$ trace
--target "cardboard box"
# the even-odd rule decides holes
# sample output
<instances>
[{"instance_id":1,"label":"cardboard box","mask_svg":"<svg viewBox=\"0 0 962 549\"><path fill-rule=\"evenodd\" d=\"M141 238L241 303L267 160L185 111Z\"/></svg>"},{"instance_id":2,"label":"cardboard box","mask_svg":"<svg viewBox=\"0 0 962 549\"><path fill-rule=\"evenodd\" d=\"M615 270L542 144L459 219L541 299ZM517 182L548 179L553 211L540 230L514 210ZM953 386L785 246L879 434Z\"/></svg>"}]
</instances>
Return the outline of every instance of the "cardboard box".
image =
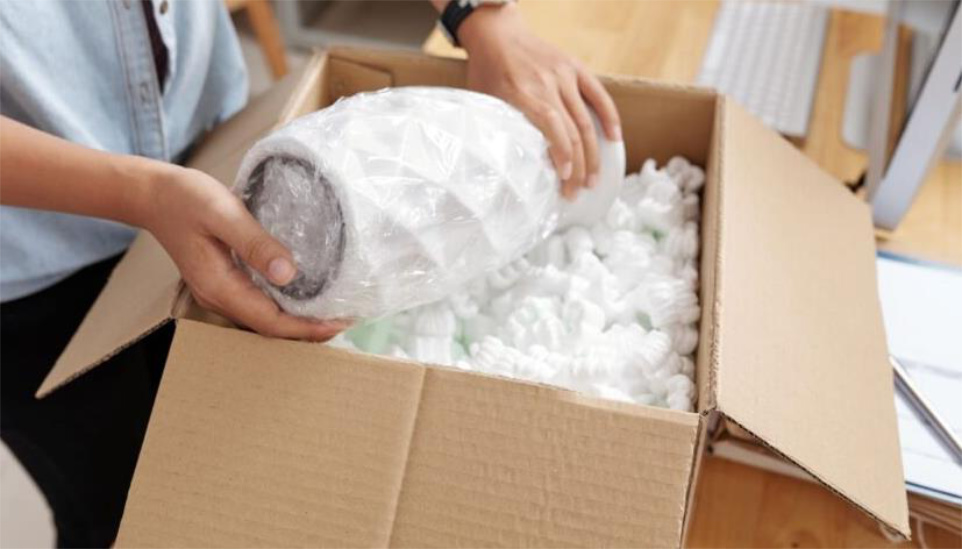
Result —
<instances>
[{"instance_id":1,"label":"cardboard box","mask_svg":"<svg viewBox=\"0 0 962 549\"><path fill-rule=\"evenodd\" d=\"M38 393L49 393L165 323L177 320L174 340L130 492L118 546L679 546L683 540L708 429L722 419L735 424L892 531L909 535L891 376L876 291L873 232L867 207L785 141L727 99L709 90L609 77L604 80L622 115L631 171L649 156L661 162L678 153L705 167L700 291L703 313L697 361L697 414L617 403L534 384L338 350L321 345L267 338L235 328L198 308L186 292L171 261L148 234L139 236ZM339 49L317 56L302 73L217 130L199 149L191 164L229 183L246 148L269 128L358 91L405 85L464 86L464 63L405 53Z\"/></svg>"}]
</instances>

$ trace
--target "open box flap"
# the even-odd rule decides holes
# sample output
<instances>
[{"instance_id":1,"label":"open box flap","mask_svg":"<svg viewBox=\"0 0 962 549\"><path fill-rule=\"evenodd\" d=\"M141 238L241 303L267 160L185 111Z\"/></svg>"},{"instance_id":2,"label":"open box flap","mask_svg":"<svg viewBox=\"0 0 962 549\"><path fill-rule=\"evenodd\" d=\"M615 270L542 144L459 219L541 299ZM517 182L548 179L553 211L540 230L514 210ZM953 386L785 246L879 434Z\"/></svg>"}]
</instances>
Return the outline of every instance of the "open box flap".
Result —
<instances>
[{"instance_id":1,"label":"open box flap","mask_svg":"<svg viewBox=\"0 0 962 549\"><path fill-rule=\"evenodd\" d=\"M881 522L904 535L909 536L906 496L895 414L892 377L877 294L873 230L867 206L790 145L731 101L720 97L716 128L720 135L716 169L720 187L716 257L716 285L713 312L712 388L716 408L795 464Z\"/></svg>"},{"instance_id":2,"label":"open box flap","mask_svg":"<svg viewBox=\"0 0 962 549\"><path fill-rule=\"evenodd\" d=\"M431 56L415 52L344 47L335 47L330 50L330 57L338 59L343 62L361 66L390 74L391 86L439 86L464 87L466 82L466 65L464 61ZM381 85L370 86L369 78L363 75L357 86L347 85L342 91L336 82L332 82L332 89L336 95L345 95L377 88ZM348 82L351 77L345 74L344 77Z\"/></svg>"},{"instance_id":3,"label":"open box flap","mask_svg":"<svg viewBox=\"0 0 962 549\"><path fill-rule=\"evenodd\" d=\"M170 320L173 307L181 288L180 275L175 265L159 244L149 233L141 232L116 267L86 316L38 390L37 396L42 397L110 358Z\"/></svg>"},{"instance_id":4,"label":"open box flap","mask_svg":"<svg viewBox=\"0 0 962 549\"><path fill-rule=\"evenodd\" d=\"M129 494L117 546L243 547L330 546L587 546L666 547L679 545L687 491L700 423L700 415L608 402L551 388L334 349L322 345L264 338L251 333L180 319Z\"/></svg>"},{"instance_id":5,"label":"open box flap","mask_svg":"<svg viewBox=\"0 0 962 549\"><path fill-rule=\"evenodd\" d=\"M37 397L42 397L103 362L175 317L175 309L182 287L176 266L156 240L146 232L141 232L117 266L85 318L37 392ZM292 92L303 78L304 71L288 76L265 93L252 100L246 108L206 136L193 153L187 166L206 172L226 185L231 185L243 155L253 143L276 125L282 112L292 109ZM309 75L319 74L316 65L324 59L319 53L305 68Z\"/></svg>"}]
</instances>

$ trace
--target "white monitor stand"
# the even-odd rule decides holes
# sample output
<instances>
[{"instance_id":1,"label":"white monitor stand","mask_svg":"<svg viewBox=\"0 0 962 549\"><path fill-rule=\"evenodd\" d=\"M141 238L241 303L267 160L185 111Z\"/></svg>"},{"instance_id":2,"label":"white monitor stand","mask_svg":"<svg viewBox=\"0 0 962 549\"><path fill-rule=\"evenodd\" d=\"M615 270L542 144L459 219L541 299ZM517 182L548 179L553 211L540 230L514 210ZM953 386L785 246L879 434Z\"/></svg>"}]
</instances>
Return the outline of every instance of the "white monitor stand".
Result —
<instances>
[{"instance_id":1,"label":"white monitor stand","mask_svg":"<svg viewBox=\"0 0 962 549\"><path fill-rule=\"evenodd\" d=\"M935 13L946 30L940 37L916 32L914 40L908 102L912 107L890 159L887 151L898 29L898 25L906 21L906 9L925 8L924 3L901 0L891 0L883 49L879 55L855 57L852 64L842 137L853 147L869 150L869 166L865 180L876 226L887 229L894 229L910 206L931 168L942 155L955 133L955 141L962 141L962 126L958 123L962 108L962 94L959 89L962 70L962 11L950 2L928 3L929 7L943 10ZM962 144L954 142L950 156L959 157Z\"/></svg>"}]
</instances>

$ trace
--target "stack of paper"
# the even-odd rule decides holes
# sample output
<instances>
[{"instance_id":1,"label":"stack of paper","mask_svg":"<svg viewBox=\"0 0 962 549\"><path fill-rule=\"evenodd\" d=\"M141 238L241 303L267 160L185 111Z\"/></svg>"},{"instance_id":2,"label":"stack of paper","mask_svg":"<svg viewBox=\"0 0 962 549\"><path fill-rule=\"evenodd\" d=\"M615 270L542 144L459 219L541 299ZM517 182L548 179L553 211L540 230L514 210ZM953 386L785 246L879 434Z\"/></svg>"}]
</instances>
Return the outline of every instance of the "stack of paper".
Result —
<instances>
[{"instance_id":1,"label":"stack of paper","mask_svg":"<svg viewBox=\"0 0 962 549\"><path fill-rule=\"evenodd\" d=\"M962 269L920 262L895 255L880 253L878 260L879 291L890 351L900 361L920 391L958 436L962 436L962 302ZM907 488L915 497L910 497L910 511L921 518L959 530L959 511L962 506L962 465L924 421L922 417L902 394L897 393L896 401Z\"/></svg>"}]
</instances>

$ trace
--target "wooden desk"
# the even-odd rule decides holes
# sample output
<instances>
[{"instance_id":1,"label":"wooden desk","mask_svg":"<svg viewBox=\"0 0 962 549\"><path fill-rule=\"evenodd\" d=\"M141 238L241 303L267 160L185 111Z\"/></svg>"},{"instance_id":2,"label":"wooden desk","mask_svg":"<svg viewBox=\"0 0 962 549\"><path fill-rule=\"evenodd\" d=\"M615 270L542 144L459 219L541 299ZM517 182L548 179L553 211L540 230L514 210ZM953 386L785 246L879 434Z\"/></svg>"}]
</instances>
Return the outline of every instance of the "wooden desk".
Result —
<instances>
[{"instance_id":1,"label":"wooden desk","mask_svg":"<svg viewBox=\"0 0 962 549\"><path fill-rule=\"evenodd\" d=\"M531 26L537 34L583 61L598 73L631 75L685 83L694 81L710 36L717 5L714 1L613 0L589 2L545 0L525 0L518 5ZM841 128L850 61L856 53L880 50L883 36L882 17L834 9L828 33L809 136L797 144L824 169L843 181L855 180L867 164L866 154L848 147L841 139ZM894 234L880 234L879 244L882 248L955 264L962 265L962 162L943 162L933 171L908 215ZM437 30L425 41L424 50L432 54L464 57L463 51L452 48Z\"/></svg>"},{"instance_id":2,"label":"wooden desk","mask_svg":"<svg viewBox=\"0 0 962 549\"><path fill-rule=\"evenodd\" d=\"M891 544L870 519L818 485L708 456L704 462L689 542L691 547L918 547L919 534L909 544ZM582 60L598 73L633 75L685 83L694 81L711 31L717 4L713 1L589 1L525 0L518 4L535 33ZM809 137L795 144L827 171L843 181L854 180L867 164L865 153L848 148L841 140L841 127L850 60L857 53L881 49L883 31L882 18L838 10L832 12ZM879 247L962 265L962 163L943 163L935 169L897 232L879 238ZM463 51L452 48L440 33L434 32L424 44L424 50L432 54L464 57ZM960 539L941 530L926 528L924 535L929 547L960 547Z\"/></svg>"}]
</instances>

